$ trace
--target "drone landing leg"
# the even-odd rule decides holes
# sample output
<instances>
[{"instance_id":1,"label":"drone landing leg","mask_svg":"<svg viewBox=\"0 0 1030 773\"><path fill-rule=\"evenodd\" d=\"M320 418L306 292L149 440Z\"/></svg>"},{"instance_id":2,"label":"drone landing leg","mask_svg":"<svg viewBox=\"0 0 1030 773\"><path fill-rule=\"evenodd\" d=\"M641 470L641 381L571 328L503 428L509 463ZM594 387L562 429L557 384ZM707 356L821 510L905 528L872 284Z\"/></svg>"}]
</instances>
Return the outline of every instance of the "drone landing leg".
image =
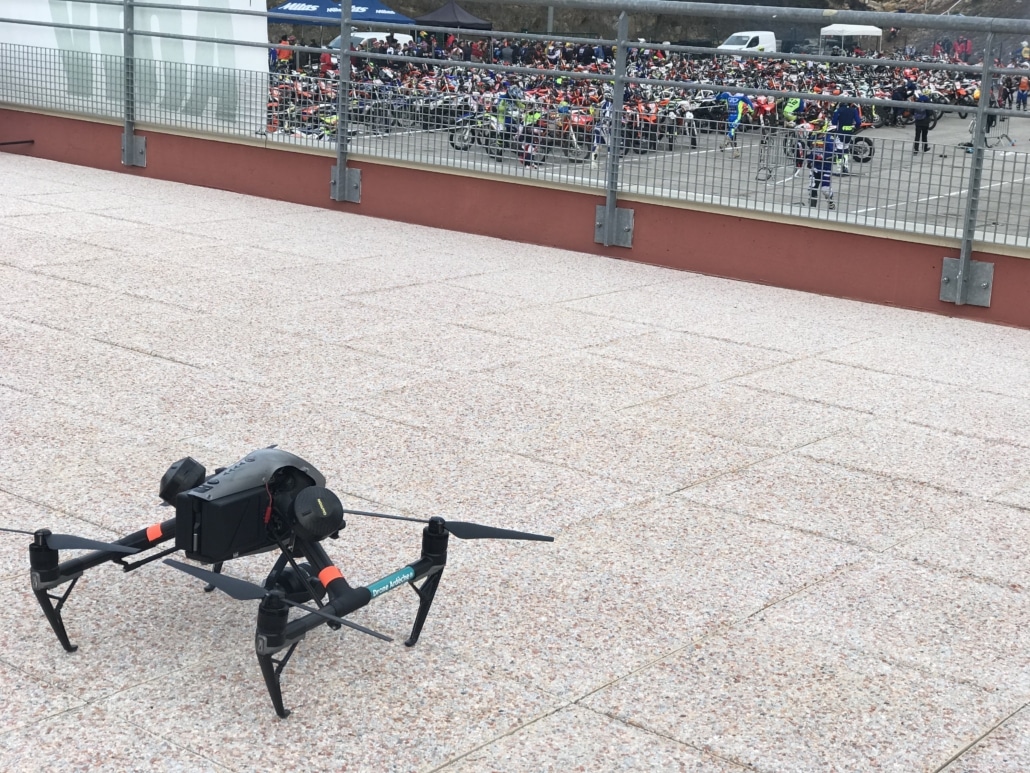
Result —
<instances>
[{"instance_id":1,"label":"drone landing leg","mask_svg":"<svg viewBox=\"0 0 1030 773\"><path fill-rule=\"evenodd\" d=\"M213 566L212 571L217 574L220 574L223 566L223 562L216 562ZM209 583L204 587L204 592L209 593L215 590L215 586Z\"/></svg>"},{"instance_id":2,"label":"drone landing leg","mask_svg":"<svg viewBox=\"0 0 1030 773\"><path fill-rule=\"evenodd\" d=\"M291 712L284 706L280 682L280 676L300 640L298 637L289 643L284 634L288 619L288 607L279 593L273 593L263 598L259 607L257 629L255 637L255 647L259 664L265 684L277 715L285 719ZM288 649L284 656L277 660L273 656L284 648Z\"/></svg>"},{"instance_id":3,"label":"drone landing leg","mask_svg":"<svg viewBox=\"0 0 1030 773\"><path fill-rule=\"evenodd\" d=\"M33 590L35 595L43 611L45 616L66 652L74 652L78 649L77 645L71 644L60 613L61 608L71 592L78 578L74 578L60 598L53 596L44 589Z\"/></svg>"},{"instance_id":4,"label":"drone landing leg","mask_svg":"<svg viewBox=\"0 0 1030 773\"><path fill-rule=\"evenodd\" d=\"M418 640L426 620L442 576L443 569L441 566L440 570L426 578L421 587L416 586L413 582L409 583L419 597L420 602L411 634L405 642L405 646L411 647L415 645Z\"/></svg>"},{"instance_id":5,"label":"drone landing leg","mask_svg":"<svg viewBox=\"0 0 1030 773\"><path fill-rule=\"evenodd\" d=\"M279 717L285 719L291 714L290 710L285 708L282 696L280 681L280 675L299 642L294 642L288 649L286 653L281 659L277 660L270 655L258 655L258 660L264 680L275 710Z\"/></svg>"}]
</instances>

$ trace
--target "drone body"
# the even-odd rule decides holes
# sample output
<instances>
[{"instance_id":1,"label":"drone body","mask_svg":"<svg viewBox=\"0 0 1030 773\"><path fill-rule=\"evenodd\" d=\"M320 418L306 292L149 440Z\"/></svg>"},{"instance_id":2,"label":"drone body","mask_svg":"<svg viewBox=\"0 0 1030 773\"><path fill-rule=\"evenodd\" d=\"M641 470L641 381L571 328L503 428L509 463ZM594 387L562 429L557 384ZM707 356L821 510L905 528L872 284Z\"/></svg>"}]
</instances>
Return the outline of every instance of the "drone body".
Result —
<instances>
[{"instance_id":1,"label":"drone body","mask_svg":"<svg viewBox=\"0 0 1030 773\"><path fill-rule=\"evenodd\" d=\"M344 509L335 494L325 487L325 478L314 466L291 453L272 447L254 451L240 460L208 477L203 465L188 457L173 464L161 479L160 497L175 508L175 517L107 543L38 530L29 549L32 589L51 627L66 651L76 651L66 632L61 611L79 577L87 570L108 562L118 563L127 572L181 550L188 559L213 566L212 571L166 558L164 563L208 582L207 591L217 588L239 600L260 600L254 646L264 680L277 715L284 718L289 714L283 703L279 679L293 651L308 632L325 623L336 629L343 625L390 642L390 638L343 618L378 597L404 584L412 585L420 600L407 647L417 642L446 565L449 535L464 539L496 538L553 541L551 537L462 522L446 522L443 518L419 519ZM345 513L424 523L420 558L364 587L352 587L321 546L322 539L339 536ZM281 553L262 586L221 574L222 564L238 557L276 550ZM130 563L125 557L175 539L173 546ZM58 553L63 549L90 549L86 555L61 561ZM301 609L305 614L289 620L290 607ZM68 587L58 596L51 591L67 583Z\"/></svg>"}]
</instances>

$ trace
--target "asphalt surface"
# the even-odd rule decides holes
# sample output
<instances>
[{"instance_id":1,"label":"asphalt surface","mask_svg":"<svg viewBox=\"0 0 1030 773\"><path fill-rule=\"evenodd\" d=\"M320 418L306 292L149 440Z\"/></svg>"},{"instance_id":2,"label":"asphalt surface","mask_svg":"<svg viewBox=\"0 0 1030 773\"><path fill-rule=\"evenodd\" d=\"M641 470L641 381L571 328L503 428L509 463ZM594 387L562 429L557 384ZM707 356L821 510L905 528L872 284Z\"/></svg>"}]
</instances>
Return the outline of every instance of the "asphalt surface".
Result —
<instances>
[{"instance_id":1,"label":"asphalt surface","mask_svg":"<svg viewBox=\"0 0 1030 773\"><path fill-rule=\"evenodd\" d=\"M835 211L829 211L824 200L815 208L809 207L809 170L796 168L793 158L782 152L783 138L774 136L770 152L764 153L758 132L739 131L740 158L719 150L722 135L702 132L697 148L688 147L680 137L674 149L626 154L618 169L620 191L625 195L639 195L756 210L762 212L825 219L876 228L955 238L961 237L966 210L966 194L974 157L961 144L970 142L970 119L947 113L930 134L930 151L912 154L913 126L869 129L862 134L873 142L874 152L868 163L851 163L846 175L835 175L833 184ZM571 161L555 150L537 166L528 168L519 162L514 151L506 151L500 160L490 157L479 144L466 151L456 150L448 141L449 131L397 130L379 136L359 128L352 138L351 152L358 156L455 167L481 173L509 175L554 184L603 189L608 172L607 156L602 149L594 163ZM1028 246L1030 239L1021 214L1030 198L1030 120L1019 118L997 124L985 153L978 206L976 240ZM270 141L307 144L330 150L333 143L274 136Z\"/></svg>"}]
</instances>

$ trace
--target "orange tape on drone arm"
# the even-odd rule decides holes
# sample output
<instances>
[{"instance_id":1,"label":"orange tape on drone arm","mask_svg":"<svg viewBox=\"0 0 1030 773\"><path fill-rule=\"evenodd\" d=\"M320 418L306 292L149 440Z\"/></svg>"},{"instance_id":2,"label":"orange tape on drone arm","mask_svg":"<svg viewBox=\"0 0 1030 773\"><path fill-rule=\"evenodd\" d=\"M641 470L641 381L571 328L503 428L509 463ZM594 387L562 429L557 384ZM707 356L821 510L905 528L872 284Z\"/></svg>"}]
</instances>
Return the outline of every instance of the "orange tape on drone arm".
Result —
<instances>
[{"instance_id":1,"label":"orange tape on drone arm","mask_svg":"<svg viewBox=\"0 0 1030 773\"><path fill-rule=\"evenodd\" d=\"M344 578L342 573L336 566L329 566L322 570L318 574L318 580L322 583L323 587L327 587L333 580Z\"/></svg>"}]
</instances>

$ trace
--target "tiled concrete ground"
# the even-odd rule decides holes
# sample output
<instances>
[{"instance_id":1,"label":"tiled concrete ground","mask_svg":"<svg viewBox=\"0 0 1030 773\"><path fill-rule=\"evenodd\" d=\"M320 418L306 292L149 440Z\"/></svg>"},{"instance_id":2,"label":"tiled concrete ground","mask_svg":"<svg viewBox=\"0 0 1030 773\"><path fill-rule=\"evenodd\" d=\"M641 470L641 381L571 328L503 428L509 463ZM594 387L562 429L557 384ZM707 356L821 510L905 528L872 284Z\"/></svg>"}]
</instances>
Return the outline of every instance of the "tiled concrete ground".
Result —
<instances>
[{"instance_id":1,"label":"tiled concrete ground","mask_svg":"<svg viewBox=\"0 0 1030 773\"><path fill-rule=\"evenodd\" d=\"M554 544L452 541L450 564L422 639L415 649L322 628L304 641L283 676L289 720L274 716L253 657L254 603L234 602L157 563L128 575L105 565L81 579L64 611L77 654L62 652L29 593L24 536L0 535L0 771L95 770L599 771L1030 771L1030 333L324 211L0 154L0 525L113 538L168 516L156 506L158 480L168 464L188 453L213 468L275 442L315 463L350 506L494 524L555 534ZM354 518L331 551L353 582L366 583L418 557L418 526ZM402 640L415 613L415 596L405 589L381 598L354 618ZM271 562L267 554L229 564L227 572L260 581Z\"/></svg>"}]
</instances>

